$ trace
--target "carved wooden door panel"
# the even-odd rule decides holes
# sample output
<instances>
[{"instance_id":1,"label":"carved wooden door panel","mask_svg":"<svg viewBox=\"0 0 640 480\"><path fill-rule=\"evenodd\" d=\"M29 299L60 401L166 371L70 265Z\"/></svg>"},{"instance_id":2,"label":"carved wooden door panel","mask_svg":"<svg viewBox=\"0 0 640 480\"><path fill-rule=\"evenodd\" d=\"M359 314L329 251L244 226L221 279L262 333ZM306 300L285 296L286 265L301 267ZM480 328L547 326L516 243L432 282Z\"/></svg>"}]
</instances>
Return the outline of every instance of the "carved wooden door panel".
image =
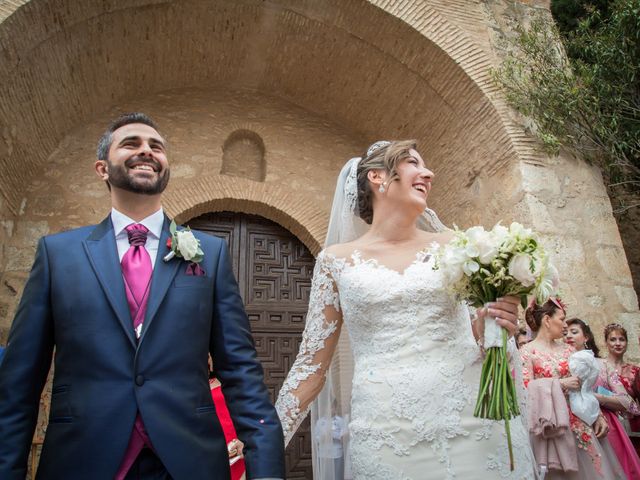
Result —
<instances>
[{"instance_id":1,"label":"carved wooden door panel","mask_svg":"<svg viewBox=\"0 0 640 480\"><path fill-rule=\"evenodd\" d=\"M190 227L224 238L229 246L234 270L251 324L257 352L265 373L265 381L272 400L276 399L277 395L298 351L304 326L315 259L304 245L286 229L262 217L232 212L222 212L202 215L188 222ZM309 418L302 425L286 450L287 479L293 480L312 479L311 440Z\"/></svg>"}]
</instances>

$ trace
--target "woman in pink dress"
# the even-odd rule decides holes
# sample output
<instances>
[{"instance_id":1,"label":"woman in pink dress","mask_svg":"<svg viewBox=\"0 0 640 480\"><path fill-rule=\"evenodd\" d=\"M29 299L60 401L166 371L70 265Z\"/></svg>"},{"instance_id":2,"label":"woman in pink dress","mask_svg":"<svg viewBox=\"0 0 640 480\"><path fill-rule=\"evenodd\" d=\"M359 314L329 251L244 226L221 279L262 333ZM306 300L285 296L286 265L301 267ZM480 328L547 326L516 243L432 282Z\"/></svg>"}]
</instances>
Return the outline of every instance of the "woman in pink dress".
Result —
<instances>
[{"instance_id":1,"label":"woman in pink dress","mask_svg":"<svg viewBox=\"0 0 640 480\"><path fill-rule=\"evenodd\" d=\"M640 401L640 367L636 365L624 362L624 356L627 350L628 338L626 329L619 324L615 323L611 323L605 327L604 333L608 354L606 361L609 366L617 372L624 387L627 392L637 403ZM640 433L640 415L636 415L629 418L630 427L632 432ZM640 437L632 436L631 440L639 456L640 454Z\"/></svg>"},{"instance_id":2,"label":"woman in pink dress","mask_svg":"<svg viewBox=\"0 0 640 480\"><path fill-rule=\"evenodd\" d=\"M599 359L600 371L598 379L595 385L596 389L596 397L600 404L602 412L606 419L610 429L607 438L615 453L628 479L640 479L640 459L623 426L618 417L619 414L633 416L640 414L640 409L635 401L627 392L616 370L610 363L603 359ZM591 349L597 357L599 353L590 328L584 321L576 318L567 321L567 330L565 336L565 343L574 346L576 350Z\"/></svg>"},{"instance_id":3,"label":"woman in pink dress","mask_svg":"<svg viewBox=\"0 0 640 480\"><path fill-rule=\"evenodd\" d=\"M568 363L570 355L576 351L574 347L557 341L562 339L565 326L565 309L558 300L553 299L542 305L532 304L526 311L526 319L531 330L538 333L535 339L521 348L520 352L523 364L523 377L525 385L529 388L538 380L553 378L558 379L563 392L567 394L573 390L579 390L580 382L577 377L571 376ZM544 480L566 479L571 480L609 480L626 478L614 453L605 438L608 431L608 426L604 416L600 415L592 425L588 425L572 413L569 407L569 426L574 435L577 458L578 472L550 469Z\"/></svg>"}]
</instances>

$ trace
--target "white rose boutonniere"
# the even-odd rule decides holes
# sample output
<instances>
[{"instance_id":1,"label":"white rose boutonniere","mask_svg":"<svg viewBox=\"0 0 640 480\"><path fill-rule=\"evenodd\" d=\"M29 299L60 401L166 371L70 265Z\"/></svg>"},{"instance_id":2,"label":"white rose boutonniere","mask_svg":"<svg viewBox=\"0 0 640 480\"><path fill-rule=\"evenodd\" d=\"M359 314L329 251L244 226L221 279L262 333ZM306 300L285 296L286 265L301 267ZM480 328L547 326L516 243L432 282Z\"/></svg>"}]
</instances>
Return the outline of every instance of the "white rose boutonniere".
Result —
<instances>
[{"instance_id":1,"label":"white rose boutonniere","mask_svg":"<svg viewBox=\"0 0 640 480\"><path fill-rule=\"evenodd\" d=\"M194 235L189 228L182 230L177 230L176 222L172 220L170 227L170 231L171 235L167 242L167 247L171 249L169 253L162 258L166 262L170 261L173 257L183 258L185 260L196 264L202 261L204 257L204 253L201 248L200 242Z\"/></svg>"}]
</instances>

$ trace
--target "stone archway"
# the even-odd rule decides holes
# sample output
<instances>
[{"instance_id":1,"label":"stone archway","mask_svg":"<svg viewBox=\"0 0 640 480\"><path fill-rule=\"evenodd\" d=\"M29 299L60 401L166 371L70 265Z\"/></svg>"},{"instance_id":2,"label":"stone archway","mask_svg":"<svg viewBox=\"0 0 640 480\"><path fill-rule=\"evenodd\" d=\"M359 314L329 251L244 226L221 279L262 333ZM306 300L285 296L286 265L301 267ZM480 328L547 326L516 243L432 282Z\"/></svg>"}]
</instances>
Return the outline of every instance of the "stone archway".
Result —
<instances>
[{"instance_id":1,"label":"stone archway","mask_svg":"<svg viewBox=\"0 0 640 480\"><path fill-rule=\"evenodd\" d=\"M57 8L48 0L32 0L17 8L14 1L5 7L10 13L0 25L8 61L0 65L0 79L10 94L0 115L0 127L4 132L2 167L13 174L0 180L8 211L16 214L23 198L20 185L42 169L48 154L64 133L116 102L186 86L202 88L246 88L279 96L319 116L329 118L371 142L382 133L392 137L414 136L428 146L436 168L449 158L455 165L461 161L492 176L516 159L521 139L511 134L508 118L493 99L489 80L490 54L439 9L439 2L343 2L249 1L234 2L195 0L123 0L68 9ZM465 197L465 183L473 181L465 168L439 168L444 181ZM28 41L18 41L27 24L31 27ZM445 191L441 202L444 208L452 202ZM38 149L28 141L30 136L39 138ZM465 139L455 134L457 130L467 132Z\"/></svg>"}]
</instances>

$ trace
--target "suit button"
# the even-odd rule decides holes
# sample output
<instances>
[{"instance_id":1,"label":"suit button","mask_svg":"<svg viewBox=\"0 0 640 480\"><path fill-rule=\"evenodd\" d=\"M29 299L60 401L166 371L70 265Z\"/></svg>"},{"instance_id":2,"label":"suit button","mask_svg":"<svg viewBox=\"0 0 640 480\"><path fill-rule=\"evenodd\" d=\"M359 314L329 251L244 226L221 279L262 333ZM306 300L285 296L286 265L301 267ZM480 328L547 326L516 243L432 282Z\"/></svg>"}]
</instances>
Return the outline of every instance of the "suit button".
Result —
<instances>
[{"instance_id":1,"label":"suit button","mask_svg":"<svg viewBox=\"0 0 640 480\"><path fill-rule=\"evenodd\" d=\"M143 375L139 374L141 375L137 375L135 379L135 382L137 386L141 386L145 383L145 379Z\"/></svg>"}]
</instances>

